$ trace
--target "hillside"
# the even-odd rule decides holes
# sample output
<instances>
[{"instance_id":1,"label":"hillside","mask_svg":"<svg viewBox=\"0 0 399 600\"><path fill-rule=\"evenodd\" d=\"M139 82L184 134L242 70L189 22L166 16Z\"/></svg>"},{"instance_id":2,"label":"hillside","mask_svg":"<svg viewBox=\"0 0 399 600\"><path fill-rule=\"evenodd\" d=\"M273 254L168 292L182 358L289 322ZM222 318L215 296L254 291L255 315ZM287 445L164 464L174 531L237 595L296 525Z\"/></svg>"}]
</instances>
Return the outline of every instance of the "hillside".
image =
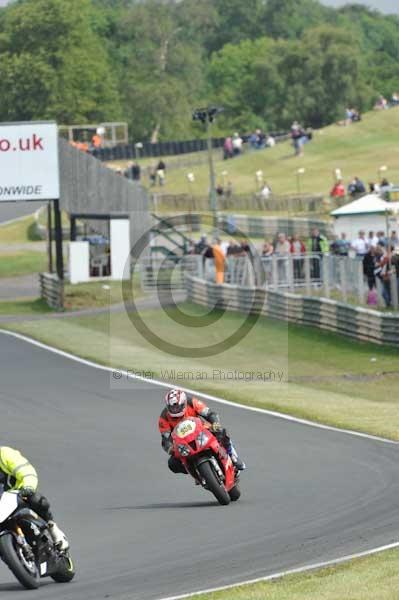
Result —
<instances>
[{"instance_id":1,"label":"hillside","mask_svg":"<svg viewBox=\"0 0 399 600\"><path fill-rule=\"evenodd\" d=\"M287 142L267 150L248 152L240 157L228 161L218 160L215 165L219 183L223 181L222 171L228 171L224 178L231 181L235 193L255 192L255 172L262 169L265 178L276 194L293 193L297 191L297 170L303 167L306 172L300 176L300 186L301 192L328 194L332 185L334 169L340 168L346 185L356 174L366 183L378 180L378 170L383 164L388 167L386 175L391 182L399 184L399 150L398 146L399 108L381 112L372 112L365 115L362 122L347 127L334 125L315 132L313 141L305 146L305 156L295 157L291 143ZM187 168L169 171L164 192L171 193L188 193ZM205 195L209 187L207 166L203 165L189 169L194 173L195 181L192 185L192 194Z\"/></svg>"}]
</instances>

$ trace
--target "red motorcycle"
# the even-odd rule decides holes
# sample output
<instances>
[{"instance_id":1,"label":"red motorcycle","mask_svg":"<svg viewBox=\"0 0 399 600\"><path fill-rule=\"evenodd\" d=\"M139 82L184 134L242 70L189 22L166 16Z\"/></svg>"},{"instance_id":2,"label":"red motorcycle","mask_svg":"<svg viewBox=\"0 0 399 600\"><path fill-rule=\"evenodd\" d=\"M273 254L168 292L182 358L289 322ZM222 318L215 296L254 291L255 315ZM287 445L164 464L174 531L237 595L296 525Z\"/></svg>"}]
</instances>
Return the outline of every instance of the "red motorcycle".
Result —
<instances>
[{"instance_id":1,"label":"red motorcycle","mask_svg":"<svg viewBox=\"0 0 399 600\"><path fill-rule=\"evenodd\" d=\"M209 424L198 418L189 418L180 422L173 430L172 436L174 456L182 462L187 472L203 487L211 492L221 505L227 505L232 501L237 501L241 494L238 484L238 476L231 459L227 452L209 428Z\"/></svg>"}]
</instances>

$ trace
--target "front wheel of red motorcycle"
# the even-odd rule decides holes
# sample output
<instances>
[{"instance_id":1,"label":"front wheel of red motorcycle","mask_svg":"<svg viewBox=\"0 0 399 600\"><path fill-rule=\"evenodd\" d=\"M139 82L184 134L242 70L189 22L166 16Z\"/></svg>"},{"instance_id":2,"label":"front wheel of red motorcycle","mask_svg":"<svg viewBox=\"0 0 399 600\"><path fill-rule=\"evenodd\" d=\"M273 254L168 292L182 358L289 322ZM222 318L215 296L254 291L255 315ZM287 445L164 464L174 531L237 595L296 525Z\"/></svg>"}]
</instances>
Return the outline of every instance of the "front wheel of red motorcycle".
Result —
<instances>
[{"instance_id":1,"label":"front wheel of red motorcycle","mask_svg":"<svg viewBox=\"0 0 399 600\"><path fill-rule=\"evenodd\" d=\"M206 482L207 489L212 492L215 497L221 505L228 505L230 502L230 497L223 485L220 484L209 462L204 462L198 466L198 470L202 479Z\"/></svg>"},{"instance_id":2,"label":"front wheel of red motorcycle","mask_svg":"<svg viewBox=\"0 0 399 600\"><path fill-rule=\"evenodd\" d=\"M236 501L240 498L241 494L241 492L239 486L236 484L229 492L229 496L231 501L235 502Z\"/></svg>"}]
</instances>

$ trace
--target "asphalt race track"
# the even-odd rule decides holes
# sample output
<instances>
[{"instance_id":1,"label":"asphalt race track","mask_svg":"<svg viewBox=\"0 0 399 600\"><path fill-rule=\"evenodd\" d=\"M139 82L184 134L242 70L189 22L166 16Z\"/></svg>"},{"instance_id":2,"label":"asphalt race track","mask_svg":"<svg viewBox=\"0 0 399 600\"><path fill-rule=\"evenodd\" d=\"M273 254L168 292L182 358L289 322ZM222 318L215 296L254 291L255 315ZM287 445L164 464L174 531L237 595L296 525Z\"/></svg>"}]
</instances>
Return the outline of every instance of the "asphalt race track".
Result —
<instances>
[{"instance_id":1,"label":"asphalt race track","mask_svg":"<svg viewBox=\"0 0 399 600\"><path fill-rule=\"evenodd\" d=\"M0 224L14 219L33 214L41 206L41 202L5 202L0 204Z\"/></svg>"},{"instance_id":2,"label":"asphalt race track","mask_svg":"<svg viewBox=\"0 0 399 600\"><path fill-rule=\"evenodd\" d=\"M238 503L225 507L218 506L208 493L196 487L188 477L169 474L166 464L166 456L161 449L156 425L164 391L158 387L132 382L130 390L111 391L110 374L78 363L8 336L0 334L1 371L0 405L1 413L1 444L20 448L38 468L42 489L51 499L59 522L69 535L78 572L72 584L58 584L45 580L39 592L24 592L5 566L0 563L0 592L2 598L20 600L28 598L77 599L155 600L167 596L236 582L323 560L327 560L389 543L398 540L399 450L397 446L333 431L327 431L228 406L219 406L224 423L230 428L249 467L242 479L243 497Z\"/></svg>"}]
</instances>

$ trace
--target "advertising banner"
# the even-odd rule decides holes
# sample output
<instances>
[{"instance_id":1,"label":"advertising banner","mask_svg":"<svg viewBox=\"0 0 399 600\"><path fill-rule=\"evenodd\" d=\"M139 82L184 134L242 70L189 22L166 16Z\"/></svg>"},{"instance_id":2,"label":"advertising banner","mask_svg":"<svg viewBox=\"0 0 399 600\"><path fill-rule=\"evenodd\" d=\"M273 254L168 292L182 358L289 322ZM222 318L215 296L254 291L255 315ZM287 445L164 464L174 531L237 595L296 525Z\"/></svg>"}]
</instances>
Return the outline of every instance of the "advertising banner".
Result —
<instances>
[{"instance_id":1,"label":"advertising banner","mask_svg":"<svg viewBox=\"0 0 399 600\"><path fill-rule=\"evenodd\" d=\"M0 202L35 200L49 200L59 198L58 132L57 124L53 122L22 122L20 123L0 123Z\"/></svg>"}]
</instances>

